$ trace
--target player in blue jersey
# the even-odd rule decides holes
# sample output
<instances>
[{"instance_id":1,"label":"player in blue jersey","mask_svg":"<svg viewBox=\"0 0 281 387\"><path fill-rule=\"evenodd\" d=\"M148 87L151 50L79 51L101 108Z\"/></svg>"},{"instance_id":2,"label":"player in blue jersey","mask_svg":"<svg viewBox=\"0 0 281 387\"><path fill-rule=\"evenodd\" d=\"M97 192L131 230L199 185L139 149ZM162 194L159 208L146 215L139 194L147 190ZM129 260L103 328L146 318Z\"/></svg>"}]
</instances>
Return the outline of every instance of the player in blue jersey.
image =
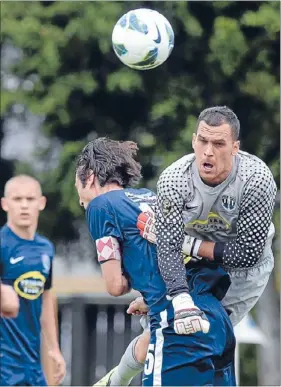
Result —
<instances>
[{"instance_id":1,"label":"player in blue jersey","mask_svg":"<svg viewBox=\"0 0 281 387\"><path fill-rule=\"evenodd\" d=\"M41 364L40 354L41 334L41 326L49 347L49 354L55 363L56 367L54 378L58 384L65 375L65 363L59 349L52 295L50 291L52 284L52 262L54 255L54 246L49 240L36 233L39 214L45 207L46 199L42 195L40 185L37 180L25 175L20 175L9 180L5 186L4 196L1 200L2 208L7 214L7 224L1 228L0 234L1 240L1 249L2 283L6 286L12 286L18 295L20 302L19 312L17 318L1 318L0 331L0 354L1 358L0 377L0 385L4 386L27 385L47 385Z\"/></svg>"},{"instance_id":2,"label":"player in blue jersey","mask_svg":"<svg viewBox=\"0 0 281 387\"><path fill-rule=\"evenodd\" d=\"M155 205L156 197L150 190L127 188L139 183L141 166L133 159L137 149L136 144L129 142L122 143L103 138L88 143L78 158L75 184L81 204L85 208L89 230L96 243L98 258L108 291L112 295L117 296L127 293L131 287L141 293L149 311L151 337L144 370L143 385L177 385L181 386L196 385L235 385L233 364L235 340L231 323L225 311L218 300L213 294L221 280L228 283L224 288L224 295L229 285L229 279L226 273L215 265L203 266L195 262L187 271L189 290L186 295L184 310L180 299L167 297L167 290L158 267L156 247L140 236L137 226L137 219L140 213ZM188 327L183 329L178 323L182 317L189 321Z\"/></svg>"}]
</instances>

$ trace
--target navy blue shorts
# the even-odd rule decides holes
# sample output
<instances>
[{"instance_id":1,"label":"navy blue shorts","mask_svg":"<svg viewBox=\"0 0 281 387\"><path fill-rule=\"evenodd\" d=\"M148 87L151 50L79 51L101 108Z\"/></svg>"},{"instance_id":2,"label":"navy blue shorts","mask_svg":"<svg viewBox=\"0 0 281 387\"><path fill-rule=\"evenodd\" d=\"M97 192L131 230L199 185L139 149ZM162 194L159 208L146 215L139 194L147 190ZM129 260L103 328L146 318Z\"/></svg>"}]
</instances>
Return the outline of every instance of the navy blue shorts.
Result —
<instances>
[{"instance_id":1,"label":"navy blue shorts","mask_svg":"<svg viewBox=\"0 0 281 387\"><path fill-rule=\"evenodd\" d=\"M217 367L216 362L214 362L215 368L214 382L214 386L236 386L235 368L234 363L234 359L227 365L225 365L221 367Z\"/></svg>"},{"instance_id":2,"label":"navy blue shorts","mask_svg":"<svg viewBox=\"0 0 281 387\"><path fill-rule=\"evenodd\" d=\"M41 365L35 366L26 366L14 364L12 365L1 361L0 374L0 386L47 386L47 382Z\"/></svg>"},{"instance_id":3,"label":"navy blue shorts","mask_svg":"<svg viewBox=\"0 0 281 387\"><path fill-rule=\"evenodd\" d=\"M208 334L204 334L199 332L193 335L178 335L174 332L173 325L173 317L174 317L172 305L167 309L158 314L151 316L150 321L151 337L144 369L143 380L143 386L235 386L234 358L235 342L235 338L232 325L224 309L218 300L211 295L192 296L196 305L207 314L210 324L210 330Z\"/></svg>"}]
</instances>

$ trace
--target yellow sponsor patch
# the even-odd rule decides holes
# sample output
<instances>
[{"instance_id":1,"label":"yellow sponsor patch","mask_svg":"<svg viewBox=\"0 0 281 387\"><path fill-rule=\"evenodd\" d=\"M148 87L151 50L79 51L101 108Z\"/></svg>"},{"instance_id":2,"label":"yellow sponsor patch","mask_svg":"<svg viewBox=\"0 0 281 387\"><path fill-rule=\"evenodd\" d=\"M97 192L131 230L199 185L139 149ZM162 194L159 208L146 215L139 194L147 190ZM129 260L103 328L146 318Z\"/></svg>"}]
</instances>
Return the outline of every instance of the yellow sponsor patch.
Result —
<instances>
[{"instance_id":1,"label":"yellow sponsor patch","mask_svg":"<svg viewBox=\"0 0 281 387\"><path fill-rule=\"evenodd\" d=\"M38 271L30 271L18 277L14 283L14 288L18 295L26 299L33 300L37 299L43 293L44 289L44 285L46 281L46 278Z\"/></svg>"},{"instance_id":2,"label":"yellow sponsor patch","mask_svg":"<svg viewBox=\"0 0 281 387\"><path fill-rule=\"evenodd\" d=\"M223 217L218 214L211 212L208 215L207 219L203 220L195 220L186 224L186 228L193 229L199 232L206 232L223 231L227 231L230 229L230 225Z\"/></svg>"}]
</instances>

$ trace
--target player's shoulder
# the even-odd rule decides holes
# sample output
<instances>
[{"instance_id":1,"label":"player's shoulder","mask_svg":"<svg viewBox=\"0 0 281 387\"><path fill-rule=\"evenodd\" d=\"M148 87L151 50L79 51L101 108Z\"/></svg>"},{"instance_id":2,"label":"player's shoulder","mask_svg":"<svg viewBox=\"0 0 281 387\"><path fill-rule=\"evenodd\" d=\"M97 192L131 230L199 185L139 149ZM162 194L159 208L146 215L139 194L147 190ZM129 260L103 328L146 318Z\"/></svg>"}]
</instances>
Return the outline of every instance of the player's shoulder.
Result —
<instances>
[{"instance_id":1,"label":"player's shoulder","mask_svg":"<svg viewBox=\"0 0 281 387\"><path fill-rule=\"evenodd\" d=\"M125 190L121 189L120 190L116 189L118 190L113 190L100 195L96 197L90 202L88 206L87 211L88 212L94 209L97 210L108 210L113 206L118 205L118 204L121 200L124 194L123 191Z\"/></svg>"},{"instance_id":2,"label":"player's shoulder","mask_svg":"<svg viewBox=\"0 0 281 387\"><path fill-rule=\"evenodd\" d=\"M7 224L6 224L2 226L0 231L1 241L1 247L8 245L12 245L17 242L18 237L13 232Z\"/></svg>"},{"instance_id":3,"label":"player's shoulder","mask_svg":"<svg viewBox=\"0 0 281 387\"><path fill-rule=\"evenodd\" d=\"M13 235L12 234L10 231L9 227L5 224L5 225L1 227L0 232L0 245L2 249L11 245L12 244L11 241Z\"/></svg>"},{"instance_id":4,"label":"player's shoulder","mask_svg":"<svg viewBox=\"0 0 281 387\"><path fill-rule=\"evenodd\" d=\"M187 171L191 166L195 159L195 155L196 154L193 153L186 155L179 159L174 162L169 166L160 174L159 181L162 181L167 180L172 183L177 181L181 179L185 175Z\"/></svg>"},{"instance_id":5,"label":"player's shoulder","mask_svg":"<svg viewBox=\"0 0 281 387\"><path fill-rule=\"evenodd\" d=\"M41 246L43 246L47 249L49 249L49 251L54 252L55 248L54 244L46 237L41 234L37 233L36 232L35 238L35 242Z\"/></svg>"},{"instance_id":6,"label":"player's shoulder","mask_svg":"<svg viewBox=\"0 0 281 387\"><path fill-rule=\"evenodd\" d=\"M9 233L9 229L6 223L5 225L4 225L0 228L0 232L1 236L7 235Z\"/></svg>"},{"instance_id":7,"label":"player's shoulder","mask_svg":"<svg viewBox=\"0 0 281 387\"><path fill-rule=\"evenodd\" d=\"M88 210L92 208L106 207L109 201L108 192L107 194L103 194L96 197L89 202L87 209Z\"/></svg>"},{"instance_id":8,"label":"player's shoulder","mask_svg":"<svg viewBox=\"0 0 281 387\"><path fill-rule=\"evenodd\" d=\"M148 189L144 188L127 188L123 189L110 191L104 194L97 197L90 202L89 207L94 207L95 209L102 208L107 211L111 209L121 209L125 202L134 202L153 201L155 197L155 193Z\"/></svg>"},{"instance_id":9,"label":"player's shoulder","mask_svg":"<svg viewBox=\"0 0 281 387\"><path fill-rule=\"evenodd\" d=\"M264 181L265 185L267 183L275 184L273 176L271 171L269 167L261 159L256 156L251 154L244 151L238 151L237 157L239 162L238 166L238 170L237 172L240 178L244 182L246 182L251 179L251 180Z\"/></svg>"}]
</instances>

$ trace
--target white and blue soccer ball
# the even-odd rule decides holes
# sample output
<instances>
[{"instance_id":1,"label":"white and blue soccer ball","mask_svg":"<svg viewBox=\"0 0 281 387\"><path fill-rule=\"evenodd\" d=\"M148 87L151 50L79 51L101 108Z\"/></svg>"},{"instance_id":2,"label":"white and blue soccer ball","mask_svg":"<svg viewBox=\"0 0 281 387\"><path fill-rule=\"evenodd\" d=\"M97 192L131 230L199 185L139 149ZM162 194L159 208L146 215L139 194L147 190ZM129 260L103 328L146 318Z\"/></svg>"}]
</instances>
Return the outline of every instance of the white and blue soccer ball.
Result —
<instances>
[{"instance_id":1,"label":"white and blue soccer ball","mask_svg":"<svg viewBox=\"0 0 281 387\"><path fill-rule=\"evenodd\" d=\"M118 58L126 65L134 69L141 70L145 70L152 69L162 64L169 57L174 46L174 32L168 20L160 13L154 10L142 8L140 9L132 10L122 16L118 21L113 29L112 38L113 48Z\"/></svg>"}]
</instances>

